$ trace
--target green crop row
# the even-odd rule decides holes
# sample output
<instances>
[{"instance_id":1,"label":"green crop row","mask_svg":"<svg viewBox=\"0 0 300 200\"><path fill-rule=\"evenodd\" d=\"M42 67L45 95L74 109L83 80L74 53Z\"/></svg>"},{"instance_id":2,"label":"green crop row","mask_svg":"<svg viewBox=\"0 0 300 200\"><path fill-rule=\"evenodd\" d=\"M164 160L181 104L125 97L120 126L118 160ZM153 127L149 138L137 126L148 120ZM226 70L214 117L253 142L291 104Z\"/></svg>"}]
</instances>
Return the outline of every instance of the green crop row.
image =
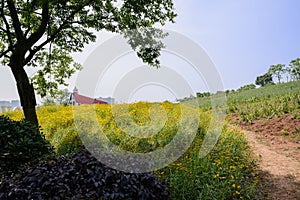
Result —
<instances>
[{"instance_id":1,"label":"green crop row","mask_svg":"<svg viewBox=\"0 0 300 200\"><path fill-rule=\"evenodd\" d=\"M266 118L281 117L285 114L289 114L296 118L300 118L300 81L295 81L291 82L274 85L270 85L254 89L245 90L237 91L231 91L226 94L227 113L230 115L233 114L238 114L241 120L245 122L250 123L255 119ZM199 107L209 110L213 108L211 102L216 99L216 95L212 95L209 97L202 97L198 98Z\"/></svg>"},{"instance_id":2,"label":"green crop row","mask_svg":"<svg viewBox=\"0 0 300 200\"><path fill-rule=\"evenodd\" d=\"M300 94L285 94L285 95L273 97L274 98L265 98L258 101L239 103L228 103L228 109L229 113L235 113L239 114L241 120L245 122L250 123L254 120L262 118L267 118L280 117L286 114L291 114L295 118L300 118Z\"/></svg>"}]
</instances>

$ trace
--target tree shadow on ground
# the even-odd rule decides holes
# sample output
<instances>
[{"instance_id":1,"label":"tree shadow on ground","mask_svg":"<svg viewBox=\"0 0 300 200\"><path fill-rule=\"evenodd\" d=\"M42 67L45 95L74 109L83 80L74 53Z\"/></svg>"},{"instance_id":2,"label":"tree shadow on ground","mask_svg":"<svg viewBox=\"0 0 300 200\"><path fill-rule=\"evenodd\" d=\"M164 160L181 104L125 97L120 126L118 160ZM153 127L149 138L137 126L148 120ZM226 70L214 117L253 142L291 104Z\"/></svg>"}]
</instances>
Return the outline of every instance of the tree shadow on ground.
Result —
<instances>
[{"instance_id":1,"label":"tree shadow on ground","mask_svg":"<svg viewBox=\"0 0 300 200\"><path fill-rule=\"evenodd\" d=\"M299 200L300 198L300 182L296 181L295 177L290 175L284 176L274 175L269 173L269 172L260 170L262 171L259 171L258 175L260 179L258 185L257 195L256 199L260 199L279 200L285 199L286 200Z\"/></svg>"}]
</instances>

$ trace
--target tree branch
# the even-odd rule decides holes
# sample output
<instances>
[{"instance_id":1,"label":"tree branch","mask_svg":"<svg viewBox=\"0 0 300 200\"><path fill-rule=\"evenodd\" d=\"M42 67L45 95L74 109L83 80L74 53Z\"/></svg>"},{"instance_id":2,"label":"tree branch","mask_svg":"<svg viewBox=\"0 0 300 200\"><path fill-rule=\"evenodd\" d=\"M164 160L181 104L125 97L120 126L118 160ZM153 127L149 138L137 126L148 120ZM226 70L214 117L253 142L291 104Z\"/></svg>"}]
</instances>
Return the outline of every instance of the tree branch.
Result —
<instances>
[{"instance_id":1,"label":"tree branch","mask_svg":"<svg viewBox=\"0 0 300 200\"><path fill-rule=\"evenodd\" d=\"M2 0L1 5L1 16L5 24L7 33L8 39L10 46L13 46L12 37L9 24L5 16L4 9L4 0Z\"/></svg>"},{"instance_id":2,"label":"tree branch","mask_svg":"<svg viewBox=\"0 0 300 200\"><path fill-rule=\"evenodd\" d=\"M78 12L83 9L86 5L82 5L76 10L72 13L71 13L69 17L66 18L66 19L53 34L49 37L43 42L40 45L36 46L32 51L31 49L29 55L25 58L24 65L24 66L28 64L37 52L43 48L44 46L50 42L52 42L57 36L67 25L71 25L72 23L72 21L71 21Z\"/></svg>"},{"instance_id":3,"label":"tree branch","mask_svg":"<svg viewBox=\"0 0 300 200\"><path fill-rule=\"evenodd\" d=\"M7 52L8 53L13 50L11 49L13 48L8 48L8 49L0 54L0 58L7 56Z\"/></svg>"},{"instance_id":4,"label":"tree branch","mask_svg":"<svg viewBox=\"0 0 300 200\"><path fill-rule=\"evenodd\" d=\"M24 66L28 64L37 52L41 50L44 46L55 39L56 37L64 27L66 25L61 25L53 35L52 35L39 45L34 48L36 49L31 50L29 55L25 58Z\"/></svg>"},{"instance_id":5,"label":"tree branch","mask_svg":"<svg viewBox=\"0 0 300 200\"><path fill-rule=\"evenodd\" d=\"M4 28L0 26L0 30L8 34L9 32Z\"/></svg>"},{"instance_id":6,"label":"tree branch","mask_svg":"<svg viewBox=\"0 0 300 200\"><path fill-rule=\"evenodd\" d=\"M21 28L21 24L19 20L19 19L14 2L13 0L7 0L7 4L10 12L10 15L12 19L12 23L15 30L16 36L18 41L24 41L24 39L25 39Z\"/></svg>"},{"instance_id":7,"label":"tree branch","mask_svg":"<svg viewBox=\"0 0 300 200\"><path fill-rule=\"evenodd\" d=\"M42 7L42 16L41 23L37 31L32 34L31 35L27 40L28 47L30 47L36 43L44 34L46 30L48 24L49 18L49 11L48 4L46 3L44 3Z\"/></svg>"}]
</instances>

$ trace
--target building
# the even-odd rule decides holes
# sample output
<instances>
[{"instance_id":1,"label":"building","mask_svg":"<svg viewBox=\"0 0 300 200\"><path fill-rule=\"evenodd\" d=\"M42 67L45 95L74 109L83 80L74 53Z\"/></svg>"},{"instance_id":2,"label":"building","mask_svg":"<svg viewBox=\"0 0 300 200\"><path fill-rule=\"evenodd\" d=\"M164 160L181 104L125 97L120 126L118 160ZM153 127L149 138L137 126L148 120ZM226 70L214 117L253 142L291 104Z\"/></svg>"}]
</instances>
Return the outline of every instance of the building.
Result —
<instances>
[{"instance_id":1,"label":"building","mask_svg":"<svg viewBox=\"0 0 300 200\"><path fill-rule=\"evenodd\" d=\"M21 109L20 101L18 100L14 100L10 101L0 101L0 112L5 112L18 109Z\"/></svg>"},{"instance_id":2,"label":"building","mask_svg":"<svg viewBox=\"0 0 300 200\"><path fill-rule=\"evenodd\" d=\"M101 97L97 98L97 100L100 100L108 103L109 104L114 104L115 103L115 99L110 97L105 98Z\"/></svg>"},{"instance_id":3,"label":"building","mask_svg":"<svg viewBox=\"0 0 300 200\"><path fill-rule=\"evenodd\" d=\"M87 97L82 95L78 94L78 89L75 87L73 91L73 93L71 93L69 100L69 105L73 105L90 104L107 104L107 102L94 98Z\"/></svg>"}]
</instances>

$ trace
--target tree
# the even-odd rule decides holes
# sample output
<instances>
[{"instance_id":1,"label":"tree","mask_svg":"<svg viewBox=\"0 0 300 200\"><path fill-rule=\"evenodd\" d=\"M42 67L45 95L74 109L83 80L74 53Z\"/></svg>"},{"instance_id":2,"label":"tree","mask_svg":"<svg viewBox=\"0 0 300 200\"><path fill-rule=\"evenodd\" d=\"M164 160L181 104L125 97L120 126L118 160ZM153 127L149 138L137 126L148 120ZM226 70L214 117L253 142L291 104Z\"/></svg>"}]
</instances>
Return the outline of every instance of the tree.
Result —
<instances>
[{"instance_id":1,"label":"tree","mask_svg":"<svg viewBox=\"0 0 300 200\"><path fill-rule=\"evenodd\" d=\"M238 89L236 90L238 91L242 91L254 89L257 87L253 84L248 84L246 85L245 85L241 87Z\"/></svg>"},{"instance_id":2,"label":"tree","mask_svg":"<svg viewBox=\"0 0 300 200\"><path fill-rule=\"evenodd\" d=\"M274 84L272 77L273 76L269 73L267 73L263 75L257 77L255 83L257 85L264 86L268 84Z\"/></svg>"},{"instance_id":3,"label":"tree","mask_svg":"<svg viewBox=\"0 0 300 200\"><path fill-rule=\"evenodd\" d=\"M296 80L300 80L300 58L295 58L297 59L292 60L289 65L290 66L289 71L289 73L291 77L291 79Z\"/></svg>"},{"instance_id":4,"label":"tree","mask_svg":"<svg viewBox=\"0 0 300 200\"><path fill-rule=\"evenodd\" d=\"M63 89L65 90L60 90L56 92L57 93L53 95L49 94L44 97L42 103L44 105L67 105L71 94L68 89Z\"/></svg>"},{"instance_id":5,"label":"tree","mask_svg":"<svg viewBox=\"0 0 300 200\"><path fill-rule=\"evenodd\" d=\"M143 36L143 33L138 31L134 34L130 34L130 30L140 28L154 27L157 23L163 25L168 21L174 22L175 14L173 10L173 5L172 0L149 0L145 1L139 0L125 0L121 1L111 0L12 0L1 0L0 15L0 58L3 64L10 67L16 82L19 95L25 118L33 124L38 125L35 107L36 105L35 90L42 96L55 91L59 84L65 84L65 80L71 76L76 70L80 69L80 65L74 62L70 54L73 52L79 52L83 50L84 45L96 41L95 31L105 30L116 33L123 33L128 40L132 48L136 50L138 55L143 61L148 63L153 66L159 66L158 57L163 46L157 39L162 36L159 31L154 34L149 34L152 40L143 37L136 38L137 36ZM38 73L30 81L24 67L39 67Z\"/></svg>"},{"instance_id":6,"label":"tree","mask_svg":"<svg viewBox=\"0 0 300 200\"><path fill-rule=\"evenodd\" d=\"M282 74L286 73L285 72L285 65L283 64L279 64L275 65L271 65L268 71L268 73L269 73L273 76L277 77L279 83L281 83Z\"/></svg>"},{"instance_id":7,"label":"tree","mask_svg":"<svg viewBox=\"0 0 300 200\"><path fill-rule=\"evenodd\" d=\"M209 92L205 92L201 93L202 92L198 92L197 91L196 96L201 98L202 97L209 97L211 94Z\"/></svg>"}]
</instances>

